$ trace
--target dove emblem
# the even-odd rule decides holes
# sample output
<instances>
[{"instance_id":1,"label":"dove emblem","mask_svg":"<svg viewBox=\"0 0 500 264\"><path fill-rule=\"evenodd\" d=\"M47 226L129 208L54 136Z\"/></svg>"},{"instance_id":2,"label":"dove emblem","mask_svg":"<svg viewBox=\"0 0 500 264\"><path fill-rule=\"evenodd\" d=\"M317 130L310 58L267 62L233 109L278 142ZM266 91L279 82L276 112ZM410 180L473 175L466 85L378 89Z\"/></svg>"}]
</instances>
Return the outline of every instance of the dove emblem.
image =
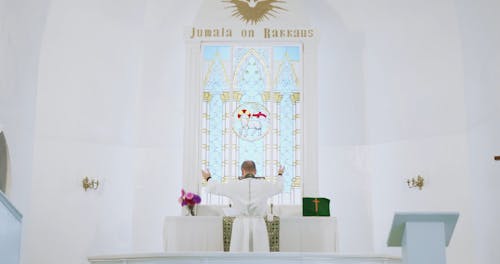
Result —
<instances>
[{"instance_id":1,"label":"dove emblem","mask_svg":"<svg viewBox=\"0 0 500 264\"><path fill-rule=\"evenodd\" d=\"M233 8L232 16L238 18L244 22L248 24L252 24L254 25L265 20L276 16L279 12L288 11L280 5L286 2L283 0L224 0L222 1L229 4L228 8Z\"/></svg>"}]
</instances>

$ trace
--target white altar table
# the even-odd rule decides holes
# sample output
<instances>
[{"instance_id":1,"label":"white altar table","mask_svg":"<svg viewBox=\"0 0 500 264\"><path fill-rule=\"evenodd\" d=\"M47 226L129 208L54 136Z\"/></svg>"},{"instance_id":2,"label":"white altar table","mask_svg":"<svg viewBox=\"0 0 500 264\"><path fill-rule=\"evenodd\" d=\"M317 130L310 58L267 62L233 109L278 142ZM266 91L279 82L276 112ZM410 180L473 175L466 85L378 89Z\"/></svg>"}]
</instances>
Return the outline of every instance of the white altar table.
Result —
<instances>
[{"instance_id":1,"label":"white altar table","mask_svg":"<svg viewBox=\"0 0 500 264\"><path fill-rule=\"evenodd\" d=\"M169 216L165 218L164 227L164 248L166 252L211 251L223 251L222 220L223 216ZM280 217L280 252L336 252L337 247L336 224L336 217L309 217L292 216L288 217Z\"/></svg>"}]
</instances>

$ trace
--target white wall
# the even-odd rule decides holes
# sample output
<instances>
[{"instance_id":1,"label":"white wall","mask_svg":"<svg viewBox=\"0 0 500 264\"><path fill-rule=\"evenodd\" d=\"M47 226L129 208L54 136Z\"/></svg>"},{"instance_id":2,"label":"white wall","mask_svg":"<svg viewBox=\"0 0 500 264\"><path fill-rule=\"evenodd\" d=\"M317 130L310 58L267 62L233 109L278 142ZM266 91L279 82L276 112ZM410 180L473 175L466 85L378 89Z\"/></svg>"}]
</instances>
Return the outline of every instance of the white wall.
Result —
<instances>
[{"instance_id":1,"label":"white wall","mask_svg":"<svg viewBox=\"0 0 500 264\"><path fill-rule=\"evenodd\" d=\"M49 0L0 0L0 123L3 127L10 153L12 178L7 180L7 195L19 210L24 213L28 210L30 195L30 190L33 166L33 142L35 115L35 100L37 84L38 62L40 47L47 9L49 4Z\"/></svg>"},{"instance_id":2,"label":"white wall","mask_svg":"<svg viewBox=\"0 0 500 264\"><path fill-rule=\"evenodd\" d=\"M498 136L500 132L500 119L498 115L500 108L500 87L498 79L500 75L500 52L498 48L500 44L500 19L497 14L500 10L500 2L483 0L474 2L457 0L456 3L460 20L461 32L461 37L463 41L465 94L467 125L467 150L469 154L469 164L468 177L472 192L472 199L474 219L473 225L474 237L474 243L476 255L475 263L496 263L500 257L500 253L497 247L500 243L498 235L500 231L498 224L500 217L500 209L497 205L500 201L500 195L497 189L500 184L500 163L493 160L493 156L499 155L500 143Z\"/></svg>"},{"instance_id":3,"label":"white wall","mask_svg":"<svg viewBox=\"0 0 500 264\"><path fill-rule=\"evenodd\" d=\"M140 162L136 144L142 64L143 44L143 24L145 5L143 1L62 1L52 1L42 45L37 95L37 107L31 218L24 228L27 238L23 242L22 263L85 263L88 255L132 251L133 209L134 202L135 178L140 170ZM84 192L80 181L86 176L100 180L99 190Z\"/></svg>"},{"instance_id":4,"label":"white wall","mask_svg":"<svg viewBox=\"0 0 500 264\"><path fill-rule=\"evenodd\" d=\"M452 243L448 249L448 263L473 263L470 202L471 197L467 179L468 159L465 143L465 114L462 53L457 14L453 1L386 1L367 4L365 14L366 43L364 58L364 72L366 84L366 136L368 146L368 169L371 179L374 240L375 251L397 254L401 249L388 249L385 245L394 211L459 211L460 217ZM422 191L408 189L405 180L421 174L427 183Z\"/></svg>"},{"instance_id":5,"label":"white wall","mask_svg":"<svg viewBox=\"0 0 500 264\"><path fill-rule=\"evenodd\" d=\"M0 124L3 128L7 143L9 147L10 163L7 185L6 193L10 200L24 216L24 224L31 221L30 207L33 166L33 151L35 128L35 107L40 47L47 12L50 1L46 0L0 0ZM26 234L23 226L22 241L30 239ZM21 232L20 226L16 232ZM12 244L16 248L18 244ZM9 249L13 252L14 248Z\"/></svg>"},{"instance_id":6,"label":"white wall","mask_svg":"<svg viewBox=\"0 0 500 264\"><path fill-rule=\"evenodd\" d=\"M36 221L26 227L29 238L23 252L23 263L85 263L86 257L91 255L162 251L163 216L179 214L180 209L177 200L181 188L184 110L184 80L185 76L184 29L192 23L200 3L185 4L175 1L53 1L47 21L41 56L39 86L37 100L37 125L35 151L35 168L32 213ZM101 183L98 191L82 191L81 180L86 176L99 179ZM48 236L52 240L49 247L39 246L47 243Z\"/></svg>"},{"instance_id":7,"label":"white wall","mask_svg":"<svg viewBox=\"0 0 500 264\"><path fill-rule=\"evenodd\" d=\"M365 121L363 63L364 34L352 27L351 21L347 20L344 7L349 4L348 1L331 3L327 1L315 1L314 5L309 6L308 14L319 35L317 64L318 94L319 189L320 195L331 198L331 205L332 215L338 218L338 251L343 252L360 253L373 251L372 236L371 214L369 176L366 170L366 152L363 146L365 139Z\"/></svg>"},{"instance_id":8,"label":"white wall","mask_svg":"<svg viewBox=\"0 0 500 264\"><path fill-rule=\"evenodd\" d=\"M186 48L184 34L184 30L192 24L194 20L202 1L165 1L159 0L148 2L144 18L144 54L141 62L143 66L140 94L138 96L140 102L139 109L137 143L139 148L138 153L140 169L135 179L135 188L133 247L134 251L139 252L163 251L163 220L166 215L177 215L181 212L177 201L182 187L183 159L183 139L184 119L189 118L184 111L184 103L186 71Z\"/></svg>"},{"instance_id":9,"label":"white wall","mask_svg":"<svg viewBox=\"0 0 500 264\"><path fill-rule=\"evenodd\" d=\"M191 26L204 1L124 0L52 0L45 25L47 1L0 1L0 14L7 14L1 24L0 54L8 59L0 64L0 121L4 126L12 151L13 175L22 175L12 181L13 201L28 209L23 240L23 263L84 263L87 255L133 252L161 251L162 216L178 214L177 196L181 187L184 113L185 61L185 29ZM493 247L499 240L488 232L498 233L495 224L500 212L491 209L499 197L493 193L498 169L492 159L497 142L493 137L499 128L493 113L497 113L499 54L495 49L500 43L496 26L499 22L486 0L473 4L457 0L458 12L453 1L381 1L317 0L304 11L319 34L317 83L318 92L319 194L332 198L332 213L339 218L339 250L346 253L377 252L399 254L399 250L384 247L392 215L395 210L457 210L462 214L448 256L451 263L492 263L498 258ZM423 191L411 190L405 186L405 179L421 174L427 181ZM80 182L85 175L101 181L100 190L84 192ZM472 226L472 212L491 220L476 230ZM472 230L476 232L478 259L473 259ZM31 160L34 143L34 172L31 182ZM489 25L483 33L476 33L478 26ZM22 45L12 45L12 39L19 39ZM40 60L30 52L40 50ZM28 17L27 23L15 23Z\"/></svg>"},{"instance_id":10,"label":"white wall","mask_svg":"<svg viewBox=\"0 0 500 264\"><path fill-rule=\"evenodd\" d=\"M342 74L335 79L346 80L342 83L330 81L330 90L320 85L320 91L329 91L322 98L324 107L320 107L320 135L321 185L326 192L332 195L339 218L341 250L354 251L372 248L376 252L400 254L400 249L388 249L385 245L394 211L460 211L461 217L452 244L448 250L449 263L472 263L470 191L468 187L465 114L462 53L457 14L453 1L333 1L329 4L345 26L339 30L338 24L333 21L329 25L333 32L329 45L321 49L324 59L342 61L338 66L329 67L330 75ZM422 192L408 189L405 180L419 174L426 178L426 186ZM334 56L324 52L329 47L339 47L339 43L350 43L341 47L340 55ZM347 120L362 120L362 124L341 122L340 114ZM344 131L355 131L347 138ZM365 228L365 217L372 226ZM362 131L363 135L357 140L357 131ZM340 142L333 142L330 138L341 138ZM320 83L328 78L319 75ZM323 29L321 41L325 41L325 34ZM333 112L326 110L341 106ZM361 72L362 76L355 76L355 72ZM350 60L343 60L344 56L349 56ZM356 113L353 108L364 113Z\"/></svg>"}]
</instances>

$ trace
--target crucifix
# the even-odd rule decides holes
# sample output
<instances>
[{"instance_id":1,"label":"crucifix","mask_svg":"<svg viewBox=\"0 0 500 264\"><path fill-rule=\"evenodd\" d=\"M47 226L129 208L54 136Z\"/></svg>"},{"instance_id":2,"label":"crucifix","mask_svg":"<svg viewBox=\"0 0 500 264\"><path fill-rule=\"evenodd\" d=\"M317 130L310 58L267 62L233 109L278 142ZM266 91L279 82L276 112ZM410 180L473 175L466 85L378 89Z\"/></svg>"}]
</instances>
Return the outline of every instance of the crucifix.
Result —
<instances>
[{"instance_id":1,"label":"crucifix","mask_svg":"<svg viewBox=\"0 0 500 264\"><path fill-rule=\"evenodd\" d=\"M318 213L318 205L320 201L316 198L313 200L313 203L315 203L315 212Z\"/></svg>"}]
</instances>

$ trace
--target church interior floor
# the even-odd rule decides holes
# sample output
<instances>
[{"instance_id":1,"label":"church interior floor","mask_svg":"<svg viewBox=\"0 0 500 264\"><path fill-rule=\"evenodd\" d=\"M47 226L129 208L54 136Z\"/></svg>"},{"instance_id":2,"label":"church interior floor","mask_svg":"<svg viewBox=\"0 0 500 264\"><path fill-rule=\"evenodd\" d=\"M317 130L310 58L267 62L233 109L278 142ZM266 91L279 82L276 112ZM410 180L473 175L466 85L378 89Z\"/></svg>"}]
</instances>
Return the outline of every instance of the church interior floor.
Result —
<instances>
[{"instance_id":1,"label":"church interior floor","mask_svg":"<svg viewBox=\"0 0 500 264\"><path fill-rule=\"evenodd\" d=\"M308 263L321 264L325 263L336 264L398 264L402 263L401 258L392 256L371 254L348 254L330 253L298 252L248 253L210 252L180 252L176 253L161 253L141 254L121 255L99 256L89 257L90 264L154 264L180 263L184 264L197 263L197 264L204 263L271 263L275 264L284 263Z\"/></svg>"}]
</instances>

